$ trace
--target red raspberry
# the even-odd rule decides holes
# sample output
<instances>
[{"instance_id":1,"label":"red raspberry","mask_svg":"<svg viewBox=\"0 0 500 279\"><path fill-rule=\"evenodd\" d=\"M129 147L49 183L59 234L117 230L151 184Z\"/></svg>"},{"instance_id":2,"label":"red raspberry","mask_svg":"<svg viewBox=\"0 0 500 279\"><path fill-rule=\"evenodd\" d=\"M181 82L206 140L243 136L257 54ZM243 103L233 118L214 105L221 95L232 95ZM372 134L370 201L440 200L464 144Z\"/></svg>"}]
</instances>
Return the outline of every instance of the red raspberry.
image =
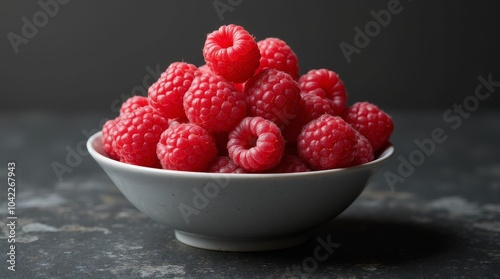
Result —
<instances>
[{"instance_id":1,"label":"red raspberry","mask_svg":"<svg viewBox=\"0 0 500 279\"><path fill-rule=\"evenodd\" d=\"M141 96L133 96L129 98L122 104L122 105L120 109L120 115L124 115L137 109L148 105L148 101L147 97Z\"/></svg>"},{"instance_id":2,"label":"red raspberry","mask_svg":"<svg viewBox=\"0 0 500 279\"><path fill-rule=\"evenodd\" d=\"M292 120L288 126L284 129L283 134L287 143L292 144L296 144L297 140L297 137L300 133L304 125L317 118L324 114L329 114L333 115L335 114L333 101L313 94L301 94L301 99L299 103L298 117Z\"/></svg>"},{"instance_id":3,"label":"red raspberry","mask_svg":"<svg viewBox=\"0 0 500 279\"><path fill-rule=\"evenodd\" d=\"M306 121L306 123L319 117L324 114L336 115L335 109L336 109L334 104L331 99L323 98L313 94L301 94L300 111L301 115Z\"/></svg>"},{"instance_id":4,"label":"red raspberry","mask_svg":"<svg viewBox=\"0 0 500 279\"><path fill-rule=\"evenodd\" d=\"M285 173L306 172L311 171L309 168L298 156L290 154L285 153L279 165L273 169L272 170L273 173Z\"/></svg>"},{"instance_id":5,"label":"red raspberry","mask_svg":"<svg viewBox=\"0 0 500 279\"><path fill-rule=\"evenodd\" d=\"M113 144L113 148L119 156L121 161L132 164L137 165L150 167L158 164L158 159L156 156L156 146L162 132L168 128L168 119L161 116L151 107L147 106L138 109L122 116L120 121L116 124L113 132L115 137Z\"/></svg>"},{"instance_id":6,"label":"red raspberry","mask_svg":"<svg viewBox=\"0 0 500 279\"><path fill-rule=\"evenodd\" d=\"M375 105L367 102L357 102L347 109L343 114L343 118L365 137L366 137L371 144L374 152L376 152L387 143L394 128L392 119L390 116Z\"/></svg>"},{"instance_id":7,"label":"red raspberry","mask_svg":"<svg viewBox=\"0 0 500 279\"><path fill-rule=\"evenodd\" d=\"M102 145L104 150L108 155L111 159L119 160L119 157L118 155L113 148L113 143L115 136L114 128L117 123L119 122L120 118L119 116L114 119L111 119L106 122L105 123L102 128Z\"/></svg>"},{"instance_id":8,"label":"red raspberry","mask_svg":"<svg viewBox=\"0 0 500 279\"><path fill-rule=\"evenodd\" d=\"M199 72L200 71L203 72L207 72L212 73L212 72L209 67L205 64L204 64L198 67Z\"/></svg>"},{"instance_id":9,"label":"red raspberry","mask_svg":"<svg viewBox=\"0 0 500 279\"><path fill-rule=\"evenodd\" d=\"M315 169L320 170L337 168L349 166L355 156L357 149L357 139L355 130L340 117L326 114L306 124L298 138L297 149L301 158Z\"/></svg>"},{"instance_id":10,"label":"red raspberry","mask_svg":"<svg viewBox=\"0 0 500 279\"><path fill-rule=\"evenodd\" d=\"M195 76L201 73L195 65L182 62L174 62L163 72L158 80L154 84L149 87L148 94L149 105L158 111L164 117L172 119L176 119L185 118L185 115L183 107L183 99L184 95L189 88Z\"/></svg>"},{"instance_id":11,"label":"red raspberry","mask_svg":"<svg viewBox=\"0 0 500 279\"><path fill-rule=\"evenodd\" d=\"M291 120L296 117L298 112L300 99L300 90L297 84L290 75L284 72L273 69L264 69L245 83L245 87L244 91L247 96L247 103L249 107L250 116L259 116L269 120L275 123L281 128L283 128L290 123Z\"/></svg>"},{"instance_id":12,"label":"red raspberry","mask_svg":"<svg viewBox=\"0 0 500 279\"><path fill-rule=\"evenodd\" d=\"M207 36L203 50L203 55L208 66L214 73L223 77L230 82L241 83L245 81L254 75L255 71L259 66L260 54L257 44L254 39L243 27L232 24L222 26L218 29Z\"/></svg>"},{"instance_id":13,"label":"red raspberry","mask_svg":"<svg viewBox=\"0 0 500 279\"><path fill-rule=\"evenodd\" d=\"M227 145L229 156L234 162L245 170L251 172L257 172L269 170L278 165L284 153L285 142L278 127L272 122L261 117L246 117L229 133L229 140Z\"/></svg>"},{"instance_id":14,"label":"red raspberry","mask_svg":"<svg viewBox=\"0 0 500 279\"><path fill-rule=\"evenodd\" d=\"M185 171L196 171L194 172L206 171L211 162L217 157L217 150L214 139L210 133L205 129L193 123L185 123L172 126L167 129L162 133L157 146L157 155L163 168L165 169Z\"/></svg>"},{"instance_id":15,"label":"red raspberry","mask_svg":"<svg viewBox=\"0 0 500 279\"><path fill-rule=\"evenodd\" d=\"M243 92L244 88L244 86L245 82L240 83L236 83L232 82L232 84L237 91ZM210 73L214 74L213 73L210 69L205 63L204 65L203 65L197 68L202 72L206 72Z\"/></svg>"},{"instance_id":16,"label":"red raspberry","mask_svg":"<svg viewBox=\"0 0 500 279\"><path fill-rule=\"evenodd\" d=\"M299 67L298 60L296 55L291 48L287 45L285 41L277 38L267 38L258 42L257 43L261 56L260 61L260 65L256 73L263 69L270 68L278 70L283 71L291 75L294 80L297 80L299 77Z\"/></svg>"},{"instance_id":17,"label":"red raspberry","mask_svg":"<svg viewBox=\"0 0 500 279\"><path fill-rule=\"evenodd\" d=\"M208 169L208 172L215 173L246 173L242 168L235 164L233 160L226 156L219 156L213 161L211 165Z\"/></svg>"},{"instance_id":18,"label":"red raspberry","mask_svg":"<svg viewBox=\"0 0 500 279\"><path fill-rule=\"evenodd\" d=\"M246 116L246 111L247 107L244 94L236 90L233 85L219 76L209 73L204 73L195 77L190 88L186 93L184 97L184 109L187 116L190 121L203 127L211 132L216 132L229 131Z\"/></svg>"},{"instance_id":19,"label":"red raspberry","mask_svg":"<svg viewBox=\"0 0 500 279\"><path fill-rule=\"evenodd\" d=\"M339 77L335 72L325 69L321 69L317 70L311 70L307 73L299 78L299 86L301 90L301 94L311 94L316 95L324 99L330 100L332 104L328 106L328 109L333 108L333 114L328 111L322 111L318 113L328 113L334 115L341 115L346 107L347 95L343 81Z\"/></svg>"},{"instance_id":20,"label":"red raspberry","mask_svg":"<svg viewBox=\"0 0 500 279\"><path fill-rule=\"evenodd\" d=\"M232 83L235 89L241 92L243 92L245 82L242 83ZM202 72L206 72L210 73L214 74L213 73L210 69L206 64L203 65L198 67L198 70Z\"/></svg>"},{"instance_id":21,"label":"red raspberry","mask_svg":"<svg viewBox=\"0 0 500 279\"><path fill-rule=\"evenodd\" d=\"M232 83L236 90L243 92L245 82L241 83ZM204 72L213 73L210 69L205 63L204 65L203 65L199 67L198 68L199 71Z\"/></svg>"},{"instance_id":22,"label":"red raspberry","mask_svg":"<svg viewBox=\"0 0 500 279\"><path fill-rule=\"evenodd\" d=\"M350 166L354 166L366 163L372 161L374 158L373 148L368 140L356 130L355 129L356 133L357 139L358 142L356 155L350 165Z\"/></svg>"},{"instance_id":23,"label":"red raspberry","mask_svg":"<svg viewBox=\"0 0 500 279\"><path fill-rule=\"evenodd\" d=\"M324 114L339 115L339 111L344 111L347 96L342 82L334 72L323 69L321 70L313 70L299 79L299 87L301 87L301 99L299 105L299 110L298 114L300 117L295 118L286 128L284 132L285 139L291 144L297 143L297 137L300 133L303 126L313 120ZM341 87L342 90L330 95L334 97L333 101L328 93L328 85L324 89L316 87L322 83L325 84L337 80L336 85L329 88Z\"/></svg>"}]
</instances>

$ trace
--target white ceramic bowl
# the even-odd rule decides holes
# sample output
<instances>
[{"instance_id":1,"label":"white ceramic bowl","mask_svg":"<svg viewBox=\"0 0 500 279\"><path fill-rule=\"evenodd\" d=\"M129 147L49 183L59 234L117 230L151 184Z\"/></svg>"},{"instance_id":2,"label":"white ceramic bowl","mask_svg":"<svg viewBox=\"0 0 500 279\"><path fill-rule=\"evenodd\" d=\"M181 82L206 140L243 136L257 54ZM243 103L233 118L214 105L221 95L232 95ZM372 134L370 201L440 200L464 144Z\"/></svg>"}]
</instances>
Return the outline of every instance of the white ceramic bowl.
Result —
<instances>
[{"instance_id":1,"label":"white ceramic bowl","mask_svg":"<svg viewBox=\"0 0 500 279\"><path fill-rule=\"evenodd\" d=\"M127 164L108 158L101 145L101 132L92 136L87 143L88 151L130 202L142 212L151 218L172 227L178 240L191 246L213 250L236 251L258 251L285 248L299 244L306 240L310 231L334 218L349 206L360 194L377 171L393 155L394 149L391 145L373 161L362 165L349 168L289 174L222 174L174 171L143 167Z\"/></svg>"}]
</instances>

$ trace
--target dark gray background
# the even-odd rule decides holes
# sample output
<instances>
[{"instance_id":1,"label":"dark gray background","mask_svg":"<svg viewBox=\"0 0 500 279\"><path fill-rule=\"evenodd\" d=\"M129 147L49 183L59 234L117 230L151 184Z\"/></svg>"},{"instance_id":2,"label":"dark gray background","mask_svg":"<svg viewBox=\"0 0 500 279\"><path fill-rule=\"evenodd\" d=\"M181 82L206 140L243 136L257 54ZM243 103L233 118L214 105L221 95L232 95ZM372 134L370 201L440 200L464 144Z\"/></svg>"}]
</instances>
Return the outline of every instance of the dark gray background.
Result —
<instances>
[{"instance_id":1,"label":"dark gray background","mask_svg":"<svg viewBox=\"0 0 500 279\"><path fill-rule=\"evenodd\" d=\"M23 17L30 18L41 9L36 1L0 0L0 157L5 160L0 168L0 180L7 181L6 161L16 161L19 225L16 233L19 244L18 272L8 274L17 278L52 277L137 277L144 274L161 275L165 264L179 265L186 273L183 277L280 277L289 268L312 256L317 243L314 236L303 246L278 252L250 254L218 253L190 248L174 241L172 229L144 217L121 194L84 148L88 136L98 130L97 123L114 114L113 104L135 91L144 91L143 79L151 74L146 69L166 68L171 62L182 60L197 64L203 63L201 51L206 34L223 24L240 23L259 39L274 36L285 39L299 56L302 72L314 68L327 67L339 72L349 91L349 102L368 100L390 110L396 128L391 139L396 151L392 159L374 178L364 193L337 219L314 233L323 238L331 234L333 242L342 244L310 277L417 278L498 278L500 244L498 234L500 175L499 156L500 124L498 90L480 104L478 112L458 125L443 118L443 113L474 93L478 76L492 74L494 80L500 80L499 1L400 1L404 9L348 64L338 45L343 41L352 44L355 26L363 27L373 19L369 12L384 9L389 1L265 1L245 0L220 20L212 5L213 1L69 1L16 55L7 38L8 32L21 33ZM445 130L447 142L435 144L435 149L405 180L392 187L382 175L387 171L399 174L402 162L420 150L415 141L428 141L434 129ZM24 230L37 222L56 228L57 232ZM71 168L59 178L52 166L55 162ZM6 269L1 267L0 278L6 278ZM112 232L104 235L99 229Z\"/></svg>"},{"instance_id":2,"label":"dark gray background","mask_svg":"<svg viewBox=\"0 0 500 279\"><path fill-rule=\"evenodd\" d=\"M270 36L282 38L291 46L299 57L301 73L314 68L328 68L337 71L347 86L350 103L366 99L385 108L449 108L474 92L478 76L493 73L493 80L500 80L500 49L498 12L500 8L499 1L419 1L401 0L402 12L392 16L390 24L379 32L360 53L351 56L352 62L347 62L339 46L342 41L353 45L354 27L364 28L373 18L369 11L386 9L388 1L236 1L220 0L220 2L241 2L230 11L225 12L221 21L211 1L79 1L73 0L59 9L27 44L21 44L16 55L6 35L11 32L21 35L23 16L33 23L33 15L42 9L37 1L0 1L0 91L1 97L0 110L71 111L97 111L109 113L114 103L123 96L144 92L143 79L149 75L147 68L164 70L171 62L183 60L197 65L203 64L202 49L206 34L224 24L235 23L243 26L259 40ZM481 107L499 108L499 98L492 95ZM148 78L146 86L154 81Z\"/></svg>"}]
</instances>

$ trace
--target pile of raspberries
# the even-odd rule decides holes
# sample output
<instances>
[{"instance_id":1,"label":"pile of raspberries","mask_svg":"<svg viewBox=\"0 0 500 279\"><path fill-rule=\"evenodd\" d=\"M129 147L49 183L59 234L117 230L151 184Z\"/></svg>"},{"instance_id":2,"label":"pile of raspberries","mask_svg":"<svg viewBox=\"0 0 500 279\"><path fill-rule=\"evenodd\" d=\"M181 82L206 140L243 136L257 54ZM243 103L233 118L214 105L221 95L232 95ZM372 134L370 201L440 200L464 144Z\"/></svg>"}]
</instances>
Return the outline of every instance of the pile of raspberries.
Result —
<instances>
[{"instance_id":1,"label":"pile of raspberries","mask_svg":"<svg viewBox=\"0 0 500 279\"><path fill-rule=\"evenodd\" d=\"M344 84L336 72L326 69L314 69L300 76L297 56L283 40L276 38L267 38L258 42L243 27L231 24L222 26L208 35L203 48L203 54L206 64L199 67L185 62L173 62L148 90L148 96L133 96L122 104L119 116L106 122L102 129L102 145L110 158L134 165L182 171L228 173L288 173L349 167L373 161L375 155L388 145L393 126L391 117L375 105L367 102L359 102L347 107L347 94Z\"/></svg>"}]
</instances>

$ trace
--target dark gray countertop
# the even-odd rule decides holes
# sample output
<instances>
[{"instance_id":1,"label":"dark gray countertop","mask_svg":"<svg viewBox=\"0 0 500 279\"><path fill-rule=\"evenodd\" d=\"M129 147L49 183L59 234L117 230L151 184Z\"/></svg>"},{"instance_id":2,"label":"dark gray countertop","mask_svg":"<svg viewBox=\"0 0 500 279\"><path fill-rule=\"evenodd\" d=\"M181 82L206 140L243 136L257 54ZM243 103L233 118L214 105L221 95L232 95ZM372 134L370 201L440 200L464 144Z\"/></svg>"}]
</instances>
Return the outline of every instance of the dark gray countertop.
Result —
<instances>
[{"instance_id":1,"label":"dark gray countertop","mask_svg":"<svg viewBox=\"0 0 500 279\"><path fill-rule=\"evenodd\" d=\"M1 179L6 182L7 162L16 161L17 192L16 201L16 272L7 270L8 234L7 221L7 184L2 182L3 193L0 202L0 249L4 254L0 271L0 278L261 278L290 278L294 277L327 278L500 278L500 113L480 110L465 118L451 120L443 117L444 110L428 112L392 112L396 127L392 140L396 148L395 156L377 175L358 199L336 219L312 232L310 239L302 245L281 251L250 253L234 253L207 251L183 245L175 239L173 230L146 217L130 204L82 147L90 130L97 129L101 114L60 115L34 113L0 114ZM441 129L447 138L419 161L416 141L432 137L432 130ZM336 243L326 259L312 261L315 249L321 243L318 238ZM53 169L54 161L66 166L66 172L58 177ZM390 172L403 180L390 185L385 176ZM398 169L402 160L412 161L413 169Z\"/></svg>"}]
</instances>

